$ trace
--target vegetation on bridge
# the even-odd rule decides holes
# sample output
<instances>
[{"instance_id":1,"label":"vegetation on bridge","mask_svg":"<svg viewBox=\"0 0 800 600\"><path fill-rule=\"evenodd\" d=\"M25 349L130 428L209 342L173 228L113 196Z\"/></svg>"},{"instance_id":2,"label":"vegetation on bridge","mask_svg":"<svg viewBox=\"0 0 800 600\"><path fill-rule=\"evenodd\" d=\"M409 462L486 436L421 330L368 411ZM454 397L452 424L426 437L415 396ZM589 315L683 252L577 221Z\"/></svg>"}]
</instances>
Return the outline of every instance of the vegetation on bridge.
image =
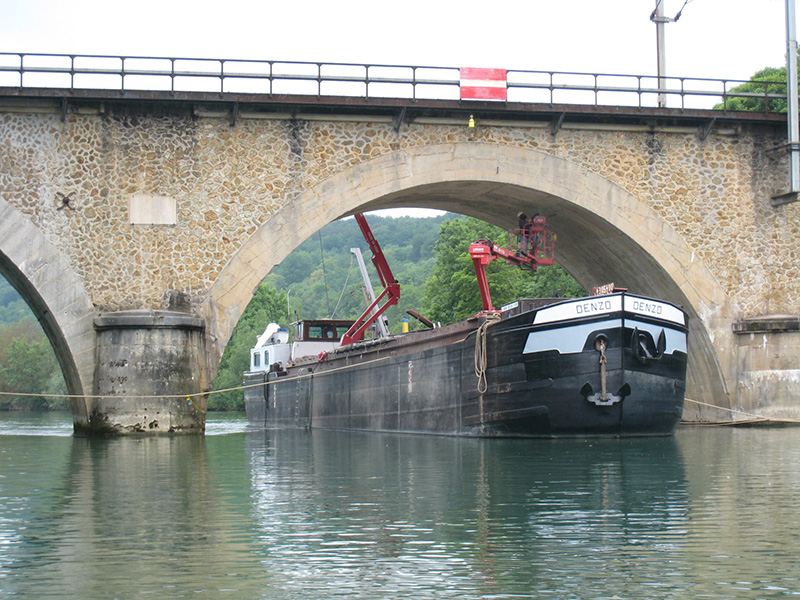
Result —
<instances>
[{"instance_id":1,"label":"vegetation on bridge","mask_svg":"<svg viewBox=\"0 0 800 600\"><path fill-rule=\"evenodd\" d=\"M787 109L787 101L785 97L787 90L787 70L785 65L781 67L766 67L753 74L748 82L735 87L730 90L730 94L753 94L748 97L736 97L728 98L726 102L715 105L713 109L720 110L758 112L774 112L785 113ZM783 95L783 98L767 98L766 95Z\"/></svg>"}]
</instances>

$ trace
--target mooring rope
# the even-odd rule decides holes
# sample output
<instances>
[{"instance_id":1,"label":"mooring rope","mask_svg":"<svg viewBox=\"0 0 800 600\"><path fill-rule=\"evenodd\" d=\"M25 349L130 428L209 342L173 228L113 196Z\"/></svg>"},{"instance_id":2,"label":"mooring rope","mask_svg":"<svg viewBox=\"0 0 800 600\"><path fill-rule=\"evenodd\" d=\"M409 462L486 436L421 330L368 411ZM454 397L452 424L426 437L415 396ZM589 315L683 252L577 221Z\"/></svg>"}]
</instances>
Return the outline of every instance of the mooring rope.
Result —
<instances>
[{"instance_id":1,"label":"mooring rope","mask_svg":"<svg viewBox=\"0 0 800 600\"><path fill-rule=\"evenodd\" d=\"M729 413L742 415L748 418L729 421L711 422L702 422L682 421L686 424L712 426L737 425L751 423L768 423L766 422L793 424L800 424L800 419L767 417L753 413L731 408L723 407L700 401L689 398L685 398L685 402L729 412Z\"/></svg>"},{"instance_id":2,"label":"mooring rope","mask_svg":"<svg viewBox=\"0 0 800 600\"><path fill-rule=\"evenodd\" d=\"M485 393L488 388L488 384L486 378L486 372L488 364L487 345L487 328L501 319L500 313L490 313L486 315L485 320L479 327L476 332L476 336L474 356L474 365L475 373L478 378L478 392L481 394Z\"/></svg>"}]
</instances>

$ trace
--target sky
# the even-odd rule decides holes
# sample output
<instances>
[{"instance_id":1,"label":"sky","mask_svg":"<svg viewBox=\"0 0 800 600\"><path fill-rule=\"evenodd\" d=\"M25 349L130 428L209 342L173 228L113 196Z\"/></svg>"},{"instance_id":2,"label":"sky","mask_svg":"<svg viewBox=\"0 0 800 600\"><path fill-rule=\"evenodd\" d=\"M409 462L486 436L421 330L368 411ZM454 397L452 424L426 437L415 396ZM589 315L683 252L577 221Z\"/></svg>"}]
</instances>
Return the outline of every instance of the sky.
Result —
<instances>
[{"instance_id":1,"label":"sky","mask_svg":"<svg viewBox=\"0 0 800 600\"><path fill-rule=\"evenodd\" d=\"M454 67L470 66L515 69L639 74L656 74L656 28L649 18L657 0L514 0L475 1L407 0L402 2L305 0L210 2L179 0L0 0L0 51L252 59L366 63ZM667 73L671 76L745 79L764 66L779 66L785 63L785 0L690 0L663 0L667 17L673 17L684 7L679 21L665 25Z\"/></svg>"},{"instance_id":2,"label":"sky","mask_svg":"<svg viewBox=\"0 0 800 600\"><path fill-rule=\"evenodd\" d=\"M203 2L199 0L0 0L0 52L112 55L354 63L448 67L489 67L509 69L648 75L657 74L656 25L649 19L657 0L499 0L472 1L410 0L399 2L329 0ZM785 65L786 47L785 0L663 0L665 17L674 17L681 11L680 20L666 25L666 71L668 76L745 80L763 67Z\"/></svg>"}]
</instances>

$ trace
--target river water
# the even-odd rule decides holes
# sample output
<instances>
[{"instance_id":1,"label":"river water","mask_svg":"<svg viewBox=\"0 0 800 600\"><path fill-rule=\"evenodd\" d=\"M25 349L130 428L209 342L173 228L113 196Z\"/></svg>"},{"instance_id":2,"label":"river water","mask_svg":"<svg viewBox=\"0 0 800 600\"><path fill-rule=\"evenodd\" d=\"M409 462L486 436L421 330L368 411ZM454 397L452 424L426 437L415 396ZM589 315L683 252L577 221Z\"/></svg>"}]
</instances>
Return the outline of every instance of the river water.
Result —
<instances>
[{"instance_id":1,"label":"river water","mask_svg":"<svg viewBox=\"0 0 800 600\"><path fill-rule=\"evenodd\" d=\"M359 598L748 599L800 597L800 429L681 428L674 438L615 440L488 440L367 433L248 430L243 415L210 415L207 437L88 439L72 437L68 415L0 415L0 598L189 598L286 599Z\"/></svg>"}]
</instances>

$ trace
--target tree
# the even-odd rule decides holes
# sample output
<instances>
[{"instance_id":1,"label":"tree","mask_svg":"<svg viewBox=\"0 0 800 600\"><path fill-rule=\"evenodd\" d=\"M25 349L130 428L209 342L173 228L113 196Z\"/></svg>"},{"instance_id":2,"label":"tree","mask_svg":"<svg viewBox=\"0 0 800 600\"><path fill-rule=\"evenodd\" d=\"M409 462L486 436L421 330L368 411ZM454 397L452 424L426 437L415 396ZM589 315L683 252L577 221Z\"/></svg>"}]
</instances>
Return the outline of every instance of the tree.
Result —
<instances>
[{"instance_id":1,"label":"tree","mask_svg":"<svg viewBox=\"0 0 800 600\"><path fill-rule=\"evenodd\" d=\"M445 222L441 225L439 238L435 247L436 262L431 275L425 285L424 303L426 315L433 320L448 323L464 319L483 309L473 263L468 252L469 245L474 241L482 238L494 240L502 246L506 240L506 231L476 219L466 217ZM500 261L494 261L487 266L487 279L495 306L501 306L522 297L577 297L585 294L584 290L562 269L556 265L549 267L542 267L534 273L511 267Z\"/></svg>"},{"instance_id":2,"label":"tree","mask_svg":"<svg viewBox=\"0 0 800 600\"><path fill-rule=\"evenodd\" d=\"M713 109L720 110L762 112L787 112L787 102L785 98L787 91L787 81L786 66L783 67L767 67L754 74L749 81L733 88L728 93L730 97L723 103L715 105ZM767 94L785 96L782 98L765 98ZM745 97L737 97L736 94L747 94Z\"/></svg>"},{"instance_id":3,"label":"tree","mask_svg":"<svg viewBox=\"0 0 800 600\"><path fill-rule=\"evenodd\" d=\"M0 390L19 394L0 395L0 410L66 410L69 404L66 398L51 398L48 394L65 395L66 387L51 345L35 321L24 319L12 326L2 328L0 338L12 340L0 350Z\"/></svg>"},{"instance_id":4,"label":"tree","mask_svg":"<svg viewBox=\"0 0 800 600\"><path fill-rule=\"evenodd\" d=\"M361 248L376 294L380 293L378 276L370 262L371 254L355 220L348 218L328 224L304 242L270 273L266 280L279 290L291 291L290 302L293 319L333 317L347 319L356 319L366 307L362 279L350 249L356 247ZM399 332L407 309L421 310L421 290L434 264L433 246L437 238L439 225L454 216L445 215L429 218L368 216L368 222L385 255L402 290L398 306L389 307L386 313L392 332Z\"/></svg>"},{"instance_id":5,"label":"tree","mask_svg":"<svg viewBox=\"0 0 800 600\"><path fill-rule=\"evenodd\" d=\"M262 283L257 290L238 322L224 351L212 390L222 390L241 386L244 372L249 370L250 350L269 323L277 322L284 326L287 326L287 296L267 283ZM209 399L209 410L244 410L244 398L242 390L212 394Z\"/></svg>"},{"instance_id":6,"label":"tree","mask_svg":"<svg viewBox=\"0 0 800 600\"><path fill-rule=\"evenodd\" d=\"M0 348L0 390L9 394L0 395L0 410L67 410L70 402L65 398L51 397L66 394L66 384L50 343L27 304L12 286L0 276L0 338L4 343ZM30 396L13 394L14 392L38 395Z\"/></svg>"}]
</instances>

